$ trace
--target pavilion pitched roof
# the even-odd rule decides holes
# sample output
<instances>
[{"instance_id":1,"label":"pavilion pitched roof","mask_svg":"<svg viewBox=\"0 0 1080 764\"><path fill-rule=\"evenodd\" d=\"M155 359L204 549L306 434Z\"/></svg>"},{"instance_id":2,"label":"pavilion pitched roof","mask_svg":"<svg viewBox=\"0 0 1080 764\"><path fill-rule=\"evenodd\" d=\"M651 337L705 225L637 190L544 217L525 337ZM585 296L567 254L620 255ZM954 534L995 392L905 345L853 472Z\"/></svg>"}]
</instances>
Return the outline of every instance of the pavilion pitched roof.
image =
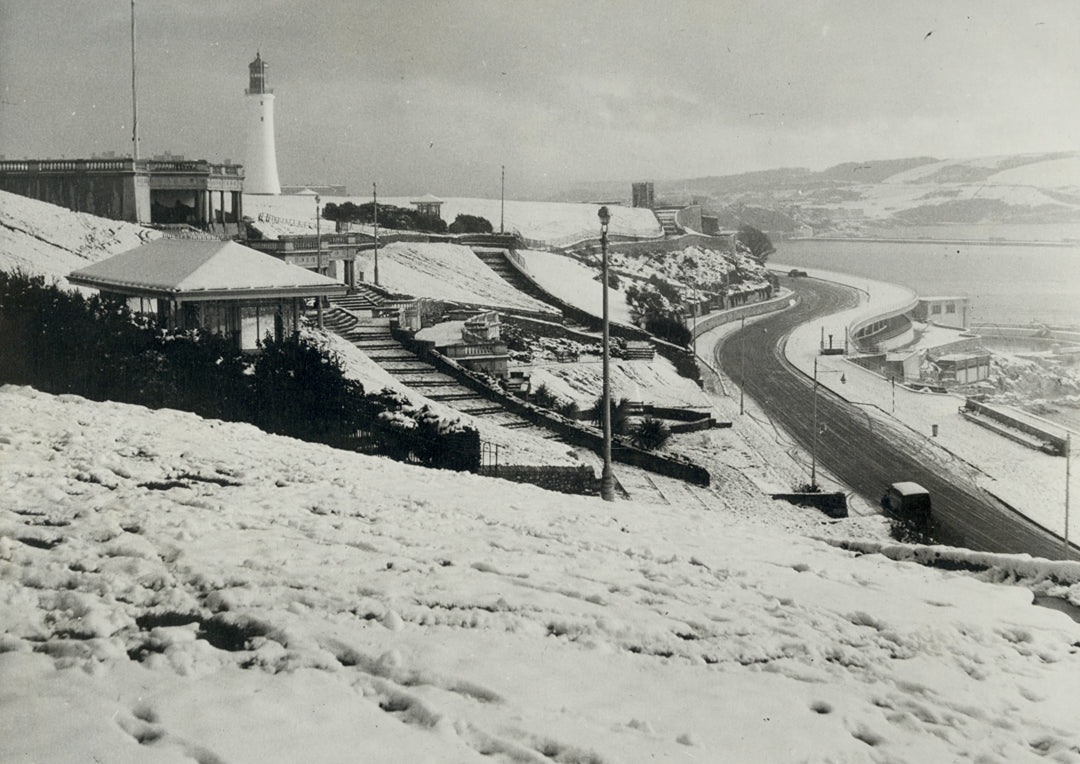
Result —
<instances>
[{"instance_id":1,"label":"pavilion pitched roof","mask_svg":"<svg viewBox=\"0 0 1080 764\"><path fill-rule=\"evenodd\" d=\"M162 238L70 273L70 283L127 294L183 298L236 297L241 299L276 295L305 296L327 295L346 292L346 286L338 281L283 261L232 241L192 240Z\"/></svg>"}]
</instances>

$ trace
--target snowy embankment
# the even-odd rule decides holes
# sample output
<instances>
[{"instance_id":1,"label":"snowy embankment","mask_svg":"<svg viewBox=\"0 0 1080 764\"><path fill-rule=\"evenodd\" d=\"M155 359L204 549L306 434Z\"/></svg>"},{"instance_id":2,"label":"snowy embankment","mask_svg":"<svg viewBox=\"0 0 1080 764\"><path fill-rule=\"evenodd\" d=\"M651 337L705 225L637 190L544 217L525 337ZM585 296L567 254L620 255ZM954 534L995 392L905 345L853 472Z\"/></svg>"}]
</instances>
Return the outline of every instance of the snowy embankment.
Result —
<instances>
[{"instance_id":1,"label":"snowy embankment","mask_svg":"<svg viewBox=\"0 0 1080 764\"><path fill-rule=\"evenodd\" d=\"M834 393L858 405L876 422L898 424L897 436L910 440L913 450L925 459L937 461L966 474L975 482L1054 533L1064 533L1066 460L1024 447L963 418L958 411L964 404L964 395L922 393L908 390L837 356L817 355L822 328L841 342L847 326L855 319L886 311L907 298L907 288L843 274L809 270L810 275L863 290L860 307L800 326L790 334L786 346L788 361L810 376L817 357L819 383ZM1073 473L1071 495L1079 496L1080 480ZM896 475L895 480L907 480L910 476ZM952 339L958 339L958 332L952 332ZM1071 535L1076 536L1074 520Z\"/></svg>"},{"instance_id":2,"label":"snowy embankment","mask_svg":"<svg viewBox=\"0 0 1080 764\"><path fill-rule=\"evenodd\" d=\"M400 242L381 247L378 252L379 284L391 291L415 296L556 314L551 307L515 289L475 255L471 249L465 246L445 243L411 243ZM356 267L366 274L374 273L374 252L363 251L357 254Z\"/></svg>"},{"instance_id":3,"label":"snowy embankment","mask_svg":"<svg viewBox=\"0 0 1080 764\"><path fill-rule=\"evenodd\" d=\"M611 394L614 400L624 399L658 406L712 408L712 403L694 381L679 376L671 362L657 355L652 361L610 359L610 376ZM534 390L542 383L561 400L574 400L582 410L590 408L602 393L602 362L600 357L585 357L574 363L560 363L556 362L521 364L513 367L529 370Z\"/></svg>"},{"instance_id":4,"label":"snowy embankment","mask_svg":"<svg viewBox=\"0 0 1080 764\"><path fill-rule=\"evenodd\" d=\"M631 761L950 760L1067 761L1080 757L1079 626L1062 613L1034 606L1028 588L979 581L997 576L944 572L875 555L855 556L807 538L736 527L721 513L620 502L617 506L467 475L430 471L264 434L248 426L8 387L0 389L0 488L6 497L0 516L0 759L7 761L373 761ZM1051 594L1045 566L1031 565L1031 574ZM1075 565L1056 569L1057 578L1076 580Z\"/></svg>"},{"instance_id":5,"label":"snowy embankment","mask_svg":"<svg viewBox=\"0 0 1080 764\"><path fill-rule=\"evenodd\" d=\"M64 208L25 197L0 191L0 270L7 271L21 270L28 274L44 276L47 280L65 284L67 273L133 248L160 236L159 232L129 223L101 218L89 214L73 212Z\"/></svg>"},{"instance_id":6,"label":"snowy embankment","mask_svg":"<svg viewBox=\"0 0 1080 764\"><path fill-rule=\"evenodd\" d=\"M546 291L567 303L597 317L602 317L602 303L603 299L600 269L587 266L577 259L564 255L542 251L518 250L517 253L527 269L527 273ZM609 319L626 324L632 324L624 292L621 288L608 288Z\"/></svg>"},{"instance_id":7,"label":"snowy embankment","mask_svg":"<svg viewBox=\"0 0 1080 764\"><path fill-rule=\"evenodd\" d=\"M482 217L489 221L497 233L501 228L508 233L516 233L524 238L559 246L599 237L598 205L587 203L562 203L507 200L504 204L498 199L447 198L442 205L441 218L449 224L460 214ZM316 205L312 195L267 196L261 195L245 195L243 201L245 215L257 218L261 213L277 219L268 221L268 230L279 233L313 233ZM609 232L612 236L639 238L659 238L663 236L662 227L651 209L612 205ZM335 197L323 196L321 204L351 202L358 205L371 203L371 197L352 196ZM379 203L410 209L412 197L379 198Z\"/></svg>"}]
</instances>

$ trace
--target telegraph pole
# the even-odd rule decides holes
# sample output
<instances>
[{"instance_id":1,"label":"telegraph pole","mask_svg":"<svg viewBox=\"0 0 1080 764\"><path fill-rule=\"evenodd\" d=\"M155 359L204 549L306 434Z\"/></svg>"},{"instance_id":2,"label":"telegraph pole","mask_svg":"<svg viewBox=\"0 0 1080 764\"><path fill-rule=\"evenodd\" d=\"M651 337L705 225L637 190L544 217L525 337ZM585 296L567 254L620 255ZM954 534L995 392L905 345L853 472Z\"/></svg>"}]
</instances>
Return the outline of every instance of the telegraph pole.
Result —
<instances>
[{"instance_id":1,"label":"telegraph pole","mask_svg":"<svg viewBox=\"0 0 1080 764\"><path fill-rule=\"evenodd\" d=\"M377 195L377 185L373 181L373 199L374 243L374 271L373 276L375 285L379 286L378 255L378 218Z\"/></svg>"},{"instance_id":2,"label":"telegraph pole","mask_svg":"<svg viewBox=\"0 0 1080 764\"><path fill-rule=\"evenodd\" d=\"M500 234L504 234L504 216L505 194L505 165L501 165L501 185L500 208Z\"/></svg>"}]
</instances>

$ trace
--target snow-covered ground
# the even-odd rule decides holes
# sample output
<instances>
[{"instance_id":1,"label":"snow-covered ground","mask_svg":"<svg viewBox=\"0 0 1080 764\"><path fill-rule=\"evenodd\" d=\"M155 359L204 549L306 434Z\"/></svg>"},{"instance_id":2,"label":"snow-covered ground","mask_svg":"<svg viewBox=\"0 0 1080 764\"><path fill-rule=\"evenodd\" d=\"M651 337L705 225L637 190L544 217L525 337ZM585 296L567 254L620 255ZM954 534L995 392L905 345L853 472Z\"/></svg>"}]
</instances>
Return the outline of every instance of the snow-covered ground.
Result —
<instances>
[{"instance_id":1,"label":"snow-covered ground","mask_svg":"<svg viewBox=\"0 0 1080 764\"><path fill-rule=\"evenodd\" d=\"M561 246L599 237L598 205L586 203L565 203L506 200L504 206L499 199L446 198L441 209L441 216L449 225L460 213L486 218L498 232L501 220L506 233L518 233L524 238ZM285 195L279 196L245 195L243 201L245 215L255 218L261 214L275 217L277 221L267 221L268 230L284 233L313 233L316 207L314 197L307 195ZM626 236L638 238L659 238L663 236L662 227L651 209L611 205L609 231L612 236ZM371 202L371 196L328 197L321 197L321 204L352 202L359 205ZM379 203L411 209L413 197L379 197Z\"/></svg>"},{"instance_id":2,"label":"snow-covered ground","mask_svg":"<svg viewBox=\"0 0 1080 764\"><path fill-rule=\"evenodd\" d=\"M416 296L502 307L508 307L556 314L551 307L515 289L475 255L471 249L460 245L444 243L411 243L400 242L381 247L378 252L379 284L392 291ZM374 251L363 251L357 254L356 267L369 278L374 272Z\"/></svg>"},{"instance_id":3,"label":"snow-covered ground","mask_svg":"<svg viewBox=\"0 0 1080 764\"><path fill-rule=\"evenodd\" d=\"M964 403L964 396L914 392L891 384L881 377L846 361L842 356L822 356L817 353L822 330L839 338L845 337L845 327L854 319L885 310L907 298L909 291L901 287L837 273L808 270L810 275L865 290L861 304L856 308L801 326L790 335L786 346L787 358L805 373L812 376L816 356L819 383L845 399L858 404L869 416L879 420L899 422L910 432L925 457L940 460L966 472L982 486L1051 531L1060 534L1064 532L1066 480L1065 459L1036 451L997 435L963 418L958 412ZM1072 470L1071 494L1074 502L1080 485L1076 470ZM1077 522L1070 521L1072 538L1077 536ZM936 424L938 433L936 437L931 435ZM898 474L897 480L908 479ZM786 266L775 265L782 271Z\"/></svg>"},{"instance_id":4,"label":"snow-covered ground","mask_svg":"<svg viewBox=\"0 0 1080 764\"><path fill-rule=\"evenodd\" d=\"M133 248L160 236L159 232L129 223L101 218L89 214L72 212L64 208L0 190L0 270L11 271L19 269L30 274L44 276L50 282L65 284L67 273Z\"/></svg>"},{"instance_id":5,"label":"snow-covered ground","mask_svg":"<svg viewBox=\"0 0 1080 764\"><path fill-rule=\"evenodd\" d=\"M740 525L723 513L572 497L468 475L426 470L261 433L250 426L201 420L196 416L0 387L0 697L0 760L13 762L466 761L542 762L693 761L1080 761L1080 625L1061 612L1032 605L1033 593L1059 594L1080 577L1080 565L995 558L1017 574L946 572L876 554L856 555L804 537Z\"/></svg>"},{"instance_id":6,"label":"snow-covered ground","mask_svg":"<svg viewBox=\"0 0 1080 764\"><path fill-rule=\"evenodd\" d=\"M660 406L712 408L712 402L693 381L678 375L672 363L659 355L650 361L611 358L610 363L611 394L616 401L624 397L633 401ZM530 372L533 388L545 384L551 392L561 399L575 401L582 410L590 408L602 393L602 359L598 356L583 356L579 361L572 363L544 362L516 365L515 369L521 368Z\"/></svg>"}]
</instances>

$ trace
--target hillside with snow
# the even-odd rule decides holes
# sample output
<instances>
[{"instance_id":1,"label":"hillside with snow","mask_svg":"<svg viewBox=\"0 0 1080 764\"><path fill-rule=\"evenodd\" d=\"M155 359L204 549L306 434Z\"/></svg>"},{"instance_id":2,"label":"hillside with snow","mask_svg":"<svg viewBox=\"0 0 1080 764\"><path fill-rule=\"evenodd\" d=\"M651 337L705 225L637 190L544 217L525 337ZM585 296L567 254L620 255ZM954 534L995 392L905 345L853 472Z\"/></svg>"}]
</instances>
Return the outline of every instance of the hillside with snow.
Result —
<instances>
[{"instance_id":1,"label":"hillside with snow","mask_svg":"<svg viewBox=\"0 0 1080 764\"><path fill-rule=\"evenodd\" d=\"M133 248L160 236L159 232L133 224L70 211L64 208L6 192L0 191L0 269L8 271L19 270L65 284L67 273Z\"/></svg>"},{"instance_id":2,"label":"hillside with snow","mask_svg":"<svg viewBox=\"0 0 1080 764\"><path fill-rule=\"evenodd\" d=\"M774 233L805 235L808 227L814 235L919 237L948 238L951 232L938 228L960 226L1053 226L1042 238L1053 241L1080 238L1080 152L1071 151L1054 153L943 159L928 157L843 163L817 172L802 168L788 168L725 176L656 182L656 197L666 203L703 202L707 214L717 215L720 227L735 228L744 222ZM981 238L1003 235L985 230Z\"/></svg>"},{"instance_id":3,"label":"hillside with snow","mask_svg":"<svg viewBox=\"0 0 1080 764\"><path fill-rule=\"evenodd\" d=\"M556 246L564 246L599 237L598 203L547 202L468 198L446 198L441 209L441 218L449 224L461 213L486 218L496 231L502 230L519 235L524 239ZM314 233L316 208L314 198L309 195L245 195L243 202L245 214L253 218L263 217L269 233ZM654 213L648 209L611 204L610 235L643 239L663 237L663 230ZM372 202L370 197L349 196L345 197L322 197L322 204L352 202L358 205ZM378 203L412 209L411 197L380 198Z\"/></svg>"},{"instance_id":4,"label":"hillside with snow","mask_svg":"<svg viewBox=\"0 0 1080 764\"><path fill-rule=\"evenodd\" d=\"M0 389L0 652L0 760L43 762L431 761L448 762L1047 761L1080 761L1080 624L1033 601L1080 604L1080 564L956 553L953 572L906 561L903 546L861 554L691 506L657 506L566 496L469 475L431 471L264 434L249 426L6 387Z\"/></svg>"},{"instance_id":5,"label":"hillside with snow","mask_svg":"<svg viewBox=\"0 0 1080 764\"><path fill-rule=\"evenodd\" d=\"M557 311L550 306L515 289L475 255L469 247L455 244L399 242L380 247L378 254L379 284L394 292L423 297L495 307L505 307L557 315ZM364 250L357 254L356 267L366 274L374 274L375 256L374 251Z\"/></svg>"}]
</instances>

